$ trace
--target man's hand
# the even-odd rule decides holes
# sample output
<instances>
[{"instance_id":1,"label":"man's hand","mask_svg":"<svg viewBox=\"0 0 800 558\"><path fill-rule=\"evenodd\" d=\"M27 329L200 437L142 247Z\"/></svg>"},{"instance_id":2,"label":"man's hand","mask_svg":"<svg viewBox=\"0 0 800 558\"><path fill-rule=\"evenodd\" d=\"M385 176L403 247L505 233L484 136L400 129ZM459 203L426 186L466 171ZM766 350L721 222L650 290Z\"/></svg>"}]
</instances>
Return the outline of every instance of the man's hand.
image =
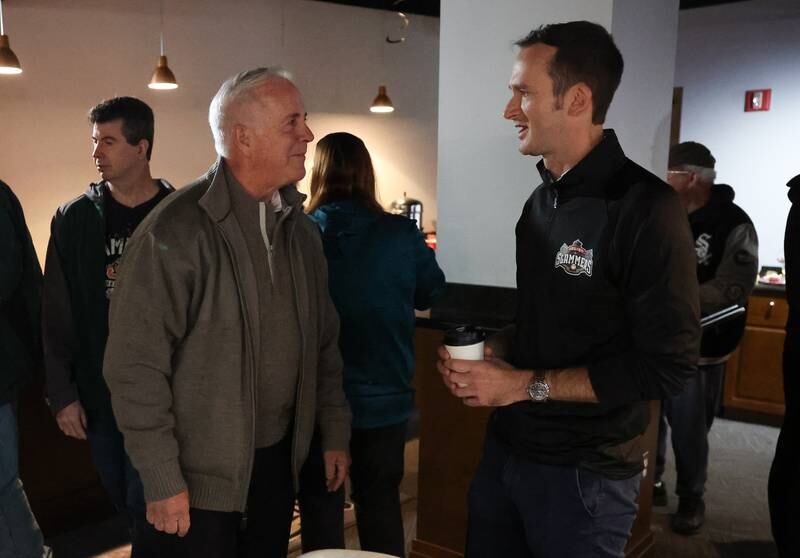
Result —
<instances>
[{"instance_id":1,"label":"man's hand","mask_svg":"<svg viewBox=\"0 0 800 558\"><path fill-rule=\"evenodd\" d=\"M146 518L149 523L153 525L156 530L171 534L176 534L180 537L185 536L189 530L190 526L189 499L189 492L186 490L176 495L162 500L146 503Z\"/></svg>"},{"instance_id":2,"label":"man's hand","mask_svg":"<svg viewBox=\"0 0 800 558\"><path fill-rule=\"evenodd\" d=\"M444 347L440 347L438 351L439 360L436 365L447 388L469 406L505 406L528 398L526 388L532 377L532 372L516 369L501 359L493 358L491 349L485 351L486 360L475 361L452 359Z\"/></svg>"},{"instance_id":3,"label":"man's hand","mask_svg":"<svg viewBox=\"0 0 800 558\"><path fill-rule=\"evenodd\" d=\"M74 401L56 413L56 420L59 427L64 434L71 437L82 440L88 439L86 434L87 420L85 412L79 401Z\"/></svg>"},{"instance_id":4,"label":"man's hand","mask_svg":"<svg viewBox=\"0 0 800 558\"><path fill-rule=\"evenodd\" d=\"M346 451L324 451L323 456L325 465L326 487L329 492L334 492L343 484L349 468L349 458Z\"/></svg>"}]
</instances>

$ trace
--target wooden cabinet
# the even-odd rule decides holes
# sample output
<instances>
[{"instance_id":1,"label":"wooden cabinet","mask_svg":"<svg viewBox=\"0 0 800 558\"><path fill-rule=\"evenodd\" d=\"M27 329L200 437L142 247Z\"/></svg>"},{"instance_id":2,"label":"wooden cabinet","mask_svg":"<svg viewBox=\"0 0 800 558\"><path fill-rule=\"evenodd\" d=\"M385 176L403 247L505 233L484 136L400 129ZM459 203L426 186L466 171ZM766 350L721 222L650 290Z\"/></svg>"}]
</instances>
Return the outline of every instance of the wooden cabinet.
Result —
<instances>
[{"instance_id":1,"label":"wooden cabinet","mask_svg":"<svg viewBox=\"0 0 800 558\"><path fill-rule=\"evenodd\" d=\"M783 292L776 291L754 294L749 300L746 330L740 346L727 362L724 403L726 410L753 412L782 416L784 412L784 402L782 376L782 357L786 322L788 315L788 306Z\"/></svg>"}]
</instances>

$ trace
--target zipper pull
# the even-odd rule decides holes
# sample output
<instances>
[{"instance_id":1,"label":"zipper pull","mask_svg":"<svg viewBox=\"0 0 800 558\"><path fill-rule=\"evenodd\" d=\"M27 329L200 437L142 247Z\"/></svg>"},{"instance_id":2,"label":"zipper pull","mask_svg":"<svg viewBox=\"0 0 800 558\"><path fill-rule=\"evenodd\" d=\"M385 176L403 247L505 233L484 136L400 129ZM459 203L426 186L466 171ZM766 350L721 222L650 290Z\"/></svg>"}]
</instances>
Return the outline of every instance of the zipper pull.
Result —
<instances>
[{"instance_id":1,"label":"zipper pull","mask_svg":"<svg viewBox=\"0 0 800 558\"><path fill-rule=\"evenodd\" d=\"M555 210L558 206L558 191L556 188L555 193L553 207Z\"/></svg>"}]
</instances>

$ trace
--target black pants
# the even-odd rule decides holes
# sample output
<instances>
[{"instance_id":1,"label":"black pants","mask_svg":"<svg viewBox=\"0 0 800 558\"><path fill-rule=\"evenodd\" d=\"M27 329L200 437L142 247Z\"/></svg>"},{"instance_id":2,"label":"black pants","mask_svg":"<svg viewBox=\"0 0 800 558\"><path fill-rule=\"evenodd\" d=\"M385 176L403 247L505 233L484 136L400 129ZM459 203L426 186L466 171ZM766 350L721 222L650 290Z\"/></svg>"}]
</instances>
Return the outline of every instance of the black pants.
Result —
<instances>
[{"instance_id":1,"label":"black pants","mask_svg":"<svg viewBox=\"0 0 800 558\"><path fill-rule=\"evenodd\" d=\"M327 492L324 460L319 433L315 432L307 459L301 471L298 498L301 514L301 537L303 553L324 549L345 549L343 524L345 495L343 486L335 492Z\"/></svg>"},{"instance_id":2,"label":"black pants","mask_svg":"<svg viewBox=\"0 0 800 558\"><path fill-rule=\"evenodd\" d=\"M724 375L724 363L699 367L696 375L688 381L685 390L679 394L662 402L662 411L656 460L655 481L660 482L665 467L667 436L667 422L671 429L671 439L676 461L675 466L677 475L676 492L679 497L699 498L704 495L709 455L708 434L720 405Z\"/></svg>"},{"instance_id":3,"label":"black pants","mask_svg":"<svg viewBox=\"0 0 800 558\"><path fill-rule=\"evenodd\" d=\"M403 423L374 429L353 429L350 444L351 460L350 478L361 550L400 556L405 556L405 543L399 494L399 486L404 474L404 454L407 423ZM324 484L314 480L324 475L324 465L320 459L307 461L301 481L300 499L303 552L324 548L342 548L344 540L338 538L343 530L343 495L331 498L324 488ZM306 485L307 473L311 475L311 481Z\"/></svg>"},{"instance_id":4,"label":"black pants","mask_svg":"<svg viewBox=\"0 0 800 558\"><path fill-rule=\"evenodd\" d=\"M159 558L235 558L239 556L250 558L285 558L287 554L294 500L294 494L291 471L291 435L277 444L256 450L248 496L246 526L240 533L242 514L237 512L219 512L190 508L191 526L187 535L183 538L159 532L149 525L148 537Z\"/></svg>"},{"instance_id":5,"label":"black pants","mask_svg":"<svg viewBox=\"0 0 800 558\"><path fill-rule=\"evenodd\" d=\"M786 412L777 445L774 459L770 472L768 490L770 515L773 535L781 558L792 558L800 556L800 532L797 519L800 514L800 353L796 354L788 347L790 339L787 335L787 348L784 352L784 388L786 407Z\"/></svg>"}]
</instances>

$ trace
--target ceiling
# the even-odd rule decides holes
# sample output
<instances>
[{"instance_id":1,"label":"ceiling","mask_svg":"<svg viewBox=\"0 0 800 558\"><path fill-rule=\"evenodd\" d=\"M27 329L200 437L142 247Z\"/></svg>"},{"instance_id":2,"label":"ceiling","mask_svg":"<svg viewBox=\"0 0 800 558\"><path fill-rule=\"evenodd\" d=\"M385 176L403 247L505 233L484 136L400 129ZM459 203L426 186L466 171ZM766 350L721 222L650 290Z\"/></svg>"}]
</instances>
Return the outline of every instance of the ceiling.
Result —
<instances>
[{"instance_id":1,"label":"ceiling","mask_svg":"<svg viewBox=\"0 0 800 558\"><path fill-rule=\"evenodd\" d=\"M317 0L333 3L392 11L401 11L406 13L439 17L440 13L440 0ZM680 0L680 9L690 9L720 4L742 1L743 0Z\"/></svg>"}]
</instances>

